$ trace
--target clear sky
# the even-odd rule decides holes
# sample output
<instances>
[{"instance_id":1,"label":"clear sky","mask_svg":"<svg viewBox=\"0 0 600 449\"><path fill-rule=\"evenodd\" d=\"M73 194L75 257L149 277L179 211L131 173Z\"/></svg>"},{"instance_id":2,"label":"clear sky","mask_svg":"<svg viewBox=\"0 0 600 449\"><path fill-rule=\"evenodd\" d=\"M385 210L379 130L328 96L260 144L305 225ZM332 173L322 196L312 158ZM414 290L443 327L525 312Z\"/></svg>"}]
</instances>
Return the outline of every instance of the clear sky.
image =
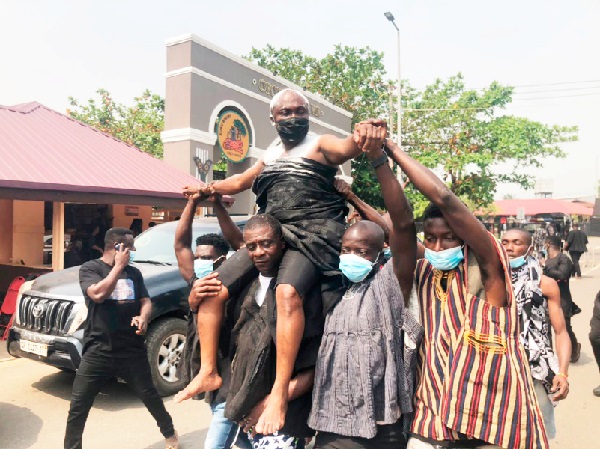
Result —
<instances>
[{"instance_id":1,"label":"clear sky","mask_svg":"<svg viewBox=\"0 0 600 449\"><path fill-rule=\"evenodd\" d=\"M417 87L462 71L468 87L482 87L494 80L519 87L509 113L552 124L580 126L580 141L563 145L568 157L563 160L547 160L543 170L532 171L532 176L552 180L556 197L593 194L598 177L600 149L600 0L409 0L279 1L105 0L101 2L56 0L0 0L0 104L8 105L36 100L62 112L68 107L68 95L85 100L101 87L110 91L118 101L129 102L146 88L165 95L165 39L192 32L236 54L247 54L252 46L260 48L269 43L277 47L292 47L315 56L323 56L337 44L371 47L384 52L389 77L396 77L396 31L383 15L386 10L393 13L401 29L402 77ZM503 186L498 194L513 193L520 197L533 196L533 192L523 192L513 186Z\"/></svg>"}]
</instances>

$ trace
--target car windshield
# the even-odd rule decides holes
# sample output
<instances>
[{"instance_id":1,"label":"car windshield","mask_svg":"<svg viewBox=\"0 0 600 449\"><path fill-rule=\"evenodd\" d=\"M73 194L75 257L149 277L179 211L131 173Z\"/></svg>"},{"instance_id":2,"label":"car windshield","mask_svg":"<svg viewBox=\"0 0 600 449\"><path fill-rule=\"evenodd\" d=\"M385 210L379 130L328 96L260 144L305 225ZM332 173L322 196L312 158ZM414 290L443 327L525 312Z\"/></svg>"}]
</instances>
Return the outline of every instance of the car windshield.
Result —
<instances>
[{"instance_id":1,"label":"car windshield","mask_svg":"<svg viewBox=\"0 0 600 449\"><path fill-rule=\"evenodd\" d=\"M148 262L163 263L175 265L177 264L174 248L174 242L176 222L163 225L158 225L149 229L137 237L135 241L136 256L135 262ZM195 240L201 235L209 233L215 233L222 234L217 223L194 223L193 230L193 234L192 247L195 248Z\"/></svg>"}]
</instances>

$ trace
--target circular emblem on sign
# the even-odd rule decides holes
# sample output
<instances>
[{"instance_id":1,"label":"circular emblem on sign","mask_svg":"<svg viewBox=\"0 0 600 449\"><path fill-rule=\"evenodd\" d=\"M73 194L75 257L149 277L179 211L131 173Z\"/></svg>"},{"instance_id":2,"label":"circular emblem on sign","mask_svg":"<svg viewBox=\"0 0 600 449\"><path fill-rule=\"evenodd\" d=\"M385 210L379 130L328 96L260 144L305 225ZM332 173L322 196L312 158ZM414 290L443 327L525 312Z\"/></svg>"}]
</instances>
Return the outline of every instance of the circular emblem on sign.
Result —
<instances>
[{"instance_id":1,"label":"circular emblem on sign","mask_svg":"<svg viewBox=\"0 0 600 449\"><path fill-rule=\"evenodd\" d=\"M250 128L247 120L243 114L236 110L226 109L220 113L216 126L217 140L219 146L226 158L232 162L237 163L241 162L247 157L250 144Z\"/></svg>"}]
</instances>

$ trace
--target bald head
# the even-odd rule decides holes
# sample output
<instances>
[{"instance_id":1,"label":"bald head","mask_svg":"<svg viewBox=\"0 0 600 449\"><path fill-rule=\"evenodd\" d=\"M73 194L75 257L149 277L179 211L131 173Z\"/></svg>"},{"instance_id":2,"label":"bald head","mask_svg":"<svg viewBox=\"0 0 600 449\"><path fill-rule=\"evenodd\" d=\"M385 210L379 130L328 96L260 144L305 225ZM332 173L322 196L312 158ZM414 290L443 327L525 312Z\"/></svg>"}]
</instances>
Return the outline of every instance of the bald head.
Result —
<instances>
[{"instance_id":1,"label":"bald head","mask_svg":"<svg viewBox=\"0 0 600 449\"><path fill-rule=\"evenodd\" d=\"M306 96L301 92L290 88L286 88L278 92L272 99L270 103L270 110L271 116L275 115L274 113L275 109L281 108L282 106L287 104L296 105L299 103L305 107L308 111L309 106L309 102Z\"/></svg>"},{"instance_id":2,"label":"bald head","mask_svg":"<svg viewBox=\"0 0 600 449\"><path fill-rule=\"evenodd\" d=\"M384 243L384 233L380 226L370 221L362 220L354 224L347 229L342 238L342 254L356 254L372 262L375 262L383 249Z\"/></svg>"}]
</instances>

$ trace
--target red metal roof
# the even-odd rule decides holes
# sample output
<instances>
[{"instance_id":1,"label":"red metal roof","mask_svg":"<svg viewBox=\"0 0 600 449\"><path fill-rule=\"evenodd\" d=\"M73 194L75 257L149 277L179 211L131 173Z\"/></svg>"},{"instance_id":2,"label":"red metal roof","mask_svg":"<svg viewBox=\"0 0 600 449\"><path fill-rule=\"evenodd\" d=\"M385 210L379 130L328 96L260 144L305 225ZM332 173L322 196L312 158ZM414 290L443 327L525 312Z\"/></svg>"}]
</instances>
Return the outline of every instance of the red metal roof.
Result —
<instances>
[{"instance_id":1,"label":"red metal roof","mask_svg":"<svg viewBox=\"0 0 600 449\"><path fill-rule=\"evenodd\" d=\"M193 177L140 150L101 132L89 126L37 103L33 102L14 106L0 106L0 188L23 189L121 195L181 199L181 190L183 186L201 182Z\"/></svg>"},{"instance_id":2,"label":"red metal roof","mask_svg":"<svg viewBox=\"0 0 600 449\"><path fill-rule=\"evenodd\" d=\"M494 215L499 216L517 216L518 210L523 207L526 217L540 213L563 213L569 215L575 215L592 216L593 208L586 207L578 203L548 198L538 198L534 199L515 199L494 201L495 208Z\"/></svg>"}]
</instances>

